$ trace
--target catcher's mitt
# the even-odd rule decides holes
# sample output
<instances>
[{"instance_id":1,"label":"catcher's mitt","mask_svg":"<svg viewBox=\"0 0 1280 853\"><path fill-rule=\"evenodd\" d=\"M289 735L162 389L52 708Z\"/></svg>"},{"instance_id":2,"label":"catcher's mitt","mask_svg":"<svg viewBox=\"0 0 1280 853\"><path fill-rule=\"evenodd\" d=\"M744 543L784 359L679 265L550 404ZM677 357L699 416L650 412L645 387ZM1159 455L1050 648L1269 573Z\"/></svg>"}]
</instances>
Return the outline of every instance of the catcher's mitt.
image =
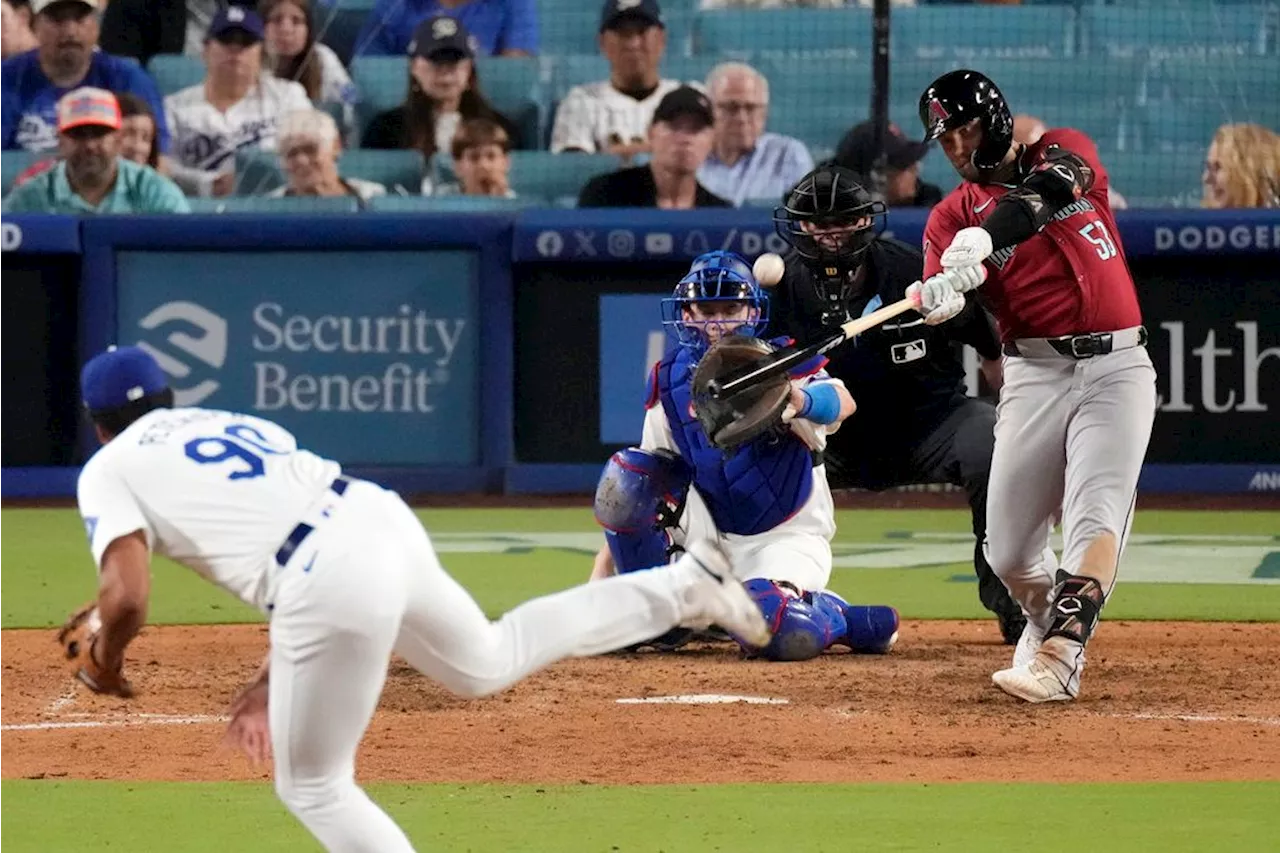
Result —
<instances>
[{"instance_id":1,"label":"catcher's mitt","mask_svg":"<svg viewBox=\"0 0 1280 853\"><path fill-rule=\"evenodd\" d=\"M63 648L66 659L71 663L74 676L94 692L128 698L133 695L133 690L120 669L108 670L99 665L94 653L94 645L102 625L96 602L84 606L69 618L58 632L57 641Z\"/></svg>"},{"instance_id":2,"label":"catcher's mitt","mask_svg":"<svg viewBox=\"0 0 1280 853\"><path fill-rule=\"evenodd\" d=\"M774 351L773 345L761 339L733 334L722 339L710 348L697 365L692 382L694 412L709 440L720 449L731 450L780 426L790 395L790 378L785 374L774 375L729 397L717 399L709 393L708 386L712 379L721 378L749 363L763 359Z\"/></svg>"}]
</instances>

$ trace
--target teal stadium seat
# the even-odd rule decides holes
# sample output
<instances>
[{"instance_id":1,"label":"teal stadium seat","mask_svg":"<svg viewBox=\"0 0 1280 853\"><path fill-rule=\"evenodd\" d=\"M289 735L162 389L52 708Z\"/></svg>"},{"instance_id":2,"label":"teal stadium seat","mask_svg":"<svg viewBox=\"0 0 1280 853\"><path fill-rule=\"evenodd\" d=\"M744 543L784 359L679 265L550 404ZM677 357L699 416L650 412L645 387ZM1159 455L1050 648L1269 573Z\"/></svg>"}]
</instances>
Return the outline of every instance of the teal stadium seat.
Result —
<instances>
[{"instance_id":1,"label":"teal stadium seat","mask_svg":"<svg viewBox=\"0 0 1280 853\"><path fill-rule=\"evenodd\" d=\"M990 57L1011 58L1057 58L1073 55L1075 48L1075 10L1068 6L1010 7L1004 6L941 5L894 9L891 16L891 54L894 59L962 60L971 62Z\"/></svg>"},{"instance_id":2,"label":"teal stadium seat","mask_svg":"<svg viewBox=\"0 0 1280 853\"><path fill-rule=\"evenodd\" d=\"M160 54L152 57L147 67L147 72L155 82L163 97L202 82L206 73L203 62L200 58L171 54Z\"/></svg>"},{"instance_id":3,"label":"teal stadium seat","mask_svg":"<svg viewBox=\"0 0 1280 853\"><path fill-rule=\"evenodd\" d=\"M543 56L554 57L565 55L599 53L598 43L601 3L596 0L580 0L576 3L566 3L564 10L542 15L540 20L541 50ZM692 11L668 7L667 3L662 3L667 35L666 56L686 55L690 52L694 33L694 15Z\"/></svg>"},{"instance_id":4,"label":"teal stadium seat","mask_svg":"<svg viewBox=\"0 0 1280 853\"><path fill-rule=\"evenodd\" d=\"M315 23L318 40L331 47L344 64L349 65L357 47L357 38L365 20L375 4L375 0L337 0L328 9L318 5L314 11Z\"/></svg>"},{"instance_id":5,"label":"teal stadium seat","mask_svg":"<svg viewBox=\"0 0 1280 853\"><path fill-rule=\"evenodd\" d=\"M569 90L575 86L607 79L610 72L608 63L603 56L594 53L569 55L559 58L554 65L552 90L557 101L562 100ZM709 71L723 60L716 56L701 55L688 57L667 55L663 59L660 69L661 76L686 82L704 82Z\"/></svg>"},{"instance_id":6,"label":"teal stadium seat","mask_svg":"<svg viewBox=\"0 0 1280 853\"><path fill-rule=\"evenodd\" d=\"M1146 150L1103 153L1102 161L1110 176L1112 186L1124 196L1130 208L1175 207L1198 207L1201 195L1200 181L1203 163L1203 152L1162 152Z\"/></svg>"},{"instance_id":7,"label":"teal stadium seat","mask_svg":"<svg viewBox=\"0 0 1280 853\"><path fill-rule=\"evenodd\" d=\"M594 176L614 171L621 167L621 161L613 155L578 153L555 154L529 151L525 152L513 152L510 174L510 184L517 193L551 199L566 196L577 197L583 185Z\"/></svg>"},{"instance_id":8,"label":"teal stadium seat","mask_svg":"<svg viewBox=\"0 0 1280 853\"><path fill-rule=\"evenodd\" d=\"M1250 122L1280 130L1280 99L1275 90L1280 77L1280 57L1264 57L1171 57L1151 62L1147 69L1141 93L1139 113L1143 144L1154 150L1183 150L1205 152L1217 128L1224 123Z\"/></svg>"},{"instance_id":9,"label":"teal stadium seat","mask_svg":"<svg viewBox=\"0 0 1280 853\"><path fill-rule=\"evenodd\" d=\"M377 212L400 213L473 213L513 211L545 205L545 200L534 197L522 197L511 199L459 195L434 197L429 196L389 195L372 199L369 205L370 210Z\"/></svg>"},{"instance_id":10,"label":"teal stadium seat","mask_svg":"<svg viewBox=\"0 0 1280 853\"><path fill-rule=\"evenodd\" d=\"M398 187L415 194L421 191L421 186L425 171L425 164L421 152L410 150L369 150L353 149L343 153L338 162L339 174L345 177L359 178L379 183L392 192Z\"/></svg>"},{"instance_id":11,"label":"teal stadium seat","mask_svg":"<svg viewBox=\"0 0 1280 853\"><path fill-rule=\"evenodd\" d=\"M288 197L276 198L234 196L219 199L211 198L188 198L193 213L242 214L282 213L353 214L359 211L357 200L351 197Z\"/></svg>"},{"instance_id":12,"label":"teal stadium seat","mask_svg":"<svg viewBox=\"0 0 1280 853\"><path fill-rule=\"evenodd\" d=\"M1222 56L1263 54L1266 45L1268 16L1273 14L1274 4L1221 6L1172 1L1148 7L1128 8L1089 5L1080 8L1083 49L1094 56L1169 55L1213 55Z\"/></svg>"},{"instance_id":13,"label":"teal stadium seat","mask_svg":"<svg viewBox=\"0 0 1280 853\"><path fill-rule=\"evenodd\" d=\"M541 64L537 58L485 57L477 60L477 71L482 89L494 107L514 123L519 130L523 147L535 147L540 139L547 111L542 102ZM375 115L404 103L408 89L408 60L403 57L359 57L352 65L352 78L361 96L357 114L361 133Z\"/></svg>"},{"instance_id":14,"label":"teal stadium seat","mask_svg":"<svg viewBox=\"0 0 1280 853\"><path fill-rule=\"evenodd\" d=\"M247 147L236 152L236 195L242 197L261 196L285 184L286 180L276 152Z\"/></svg>"},{"instance_id":15,"label":"teal stadium seat","mask_svg":"<svg viewBox=\"0 0 1280 853\"><path fill-rule=\"evenodd\" d=\"M823 54L870 57L872 12L859 8L838 9L784 9L712 11L699 14L694 41L695 53L730 58L747 58L763 55ZM900 10L894 10L895 21Z\"/></svg>"},{"instance_id":16,"label":"teal stadium seat","mask_svg":"<svg viewBox=\"0 0 1280 853\"><path fill-rule=\"evenodd\" d=\"M0 166L2 166L2 192L7 195L14 185L15 181L19 175L39 160L52 158L57 155L53 152L34 152L18 149L13 150L5 150L0 156Z\"/></svg>"}]
</instances>

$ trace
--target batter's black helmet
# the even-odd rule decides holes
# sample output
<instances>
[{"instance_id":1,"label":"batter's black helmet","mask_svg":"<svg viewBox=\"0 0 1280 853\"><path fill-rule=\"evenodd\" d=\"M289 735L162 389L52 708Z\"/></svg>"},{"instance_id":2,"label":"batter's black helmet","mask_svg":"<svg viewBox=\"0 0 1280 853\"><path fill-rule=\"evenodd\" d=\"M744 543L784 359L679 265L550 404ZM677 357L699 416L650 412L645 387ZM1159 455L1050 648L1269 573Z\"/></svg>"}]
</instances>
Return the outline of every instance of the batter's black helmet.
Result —
<instances>
[{"instance_id":1,"label":"batter's black helmet","mask_svg":"<svg viewBox=\"0 0 1280 853\"><path fill-rule=\"evenodd\" d=\"M979 72L963 69L950 72L936 79L922 94L919 103L919 116L925 131L924 141L929 141L977 119L981 122L983 141L972 157L973 165L980 170L988 171L998 167L1013 142L1013 118L1006 99L992 80Z\"/></svg>"},{"instance_id":2,"label":"batter's black helmet","mask_svg":"<svg viewBox=\"0 0 1280 853\"><path fill-rule=\"evenodd\" d=\"M785 204L774 212L775 231L804 258L824 264L856 268L860 257L883 228L887 209L883 202L875 200L862 184L862 179L857 173L840 166L829 165L816 168L798 182L789 194ZM819 229L853 225L866 217L870 224L852 233L835 249L821 245L810 232Z\"/></svg>"}]
</instances>

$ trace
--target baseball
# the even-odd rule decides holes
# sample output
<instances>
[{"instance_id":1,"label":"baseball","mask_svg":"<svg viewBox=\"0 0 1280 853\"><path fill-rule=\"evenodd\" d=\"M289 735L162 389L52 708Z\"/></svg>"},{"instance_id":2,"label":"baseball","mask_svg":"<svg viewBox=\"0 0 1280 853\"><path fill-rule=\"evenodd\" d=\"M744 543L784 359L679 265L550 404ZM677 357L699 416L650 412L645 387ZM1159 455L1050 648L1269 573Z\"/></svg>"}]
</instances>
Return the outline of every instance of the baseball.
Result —
<instances>
[{"instance_id":1,"label":"baseball","mask_svg":"<svg viewBox=\"0 0 1280 853\"><path fill-rule=\"evenodd\" d=\"M753 266L753 273L759 284L764 287L772 287L782 280L785 268L784 262L781 256L775 253L764 253L756 260Z\"/></svg>"}]
</instances>

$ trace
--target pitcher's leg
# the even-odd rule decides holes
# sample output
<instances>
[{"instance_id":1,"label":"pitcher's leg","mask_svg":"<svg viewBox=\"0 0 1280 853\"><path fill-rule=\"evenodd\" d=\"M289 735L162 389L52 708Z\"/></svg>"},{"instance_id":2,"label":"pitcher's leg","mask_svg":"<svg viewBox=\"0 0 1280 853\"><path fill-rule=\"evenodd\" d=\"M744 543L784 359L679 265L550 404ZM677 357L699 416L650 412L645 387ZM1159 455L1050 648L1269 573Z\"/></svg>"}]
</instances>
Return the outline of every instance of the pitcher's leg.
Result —
<instances>
[{"instance_id":1,"label":"pitcher's leg","mask_svg":"<svg viewBox=\"0 0 1280 853\"><path fill-rule=\"evenodd\" d=\"M350 559L327 559L323 548L302 577L308 556L302 553L284 571L298 573L299 580L277 604L271 627L271 656L268 705L277 795L328 851L412 851L412 845L393 821L355 784L355 754L381 694L404 597L402 587L378 572L358 569L359 563ZM354 582L339 584L341 573ZM376 546L369 558L378 557Z\"/></svg>"}]
</instances>

